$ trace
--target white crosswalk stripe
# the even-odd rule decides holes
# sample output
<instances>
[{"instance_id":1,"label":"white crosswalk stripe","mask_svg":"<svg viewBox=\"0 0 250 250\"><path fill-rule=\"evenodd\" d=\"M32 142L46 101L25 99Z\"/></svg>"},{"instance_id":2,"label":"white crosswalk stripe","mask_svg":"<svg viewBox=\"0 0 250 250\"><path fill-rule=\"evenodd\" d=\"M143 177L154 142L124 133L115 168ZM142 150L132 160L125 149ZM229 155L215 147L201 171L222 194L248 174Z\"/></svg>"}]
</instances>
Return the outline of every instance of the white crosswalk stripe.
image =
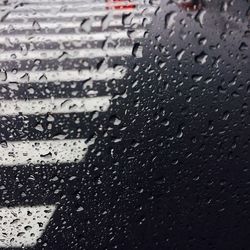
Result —
<instances>
[{"instance_id":1,"label":"white crosswalk stripe","mask_svg":"<svg viewBox=\"0 0 250 250\"><path fill-rule=\"evenodd\" d=\"M92 11L86 12L88 11L83 12L79 11L65 12L48 12L50 11L44 12L32 12L28 14L24 12L13 12L11 11L8 16L8 19L23 18L32 19L30 18L35 18L36 20L40 18L51 18L55 17L59 18L72 17L80 17L84 18L88 17L97 16L101 17L105 16L110 13L114 15L118 15L131 14L131 10L125 10L127 9L123 10L111 10L113 11L105 10L98 10ZM144 11L140 10L134 10L133 13L139 15L144 13L145 14L153 14L155 10L154 8L146 8Z\"/></svg>"},{"instance_id":2,"label":"white crosswalk stripe","mask_svg":"<svg viewBox=\"0 0 250 250\"><path fill-rule=\"evenodd\" d=\"M49 2L31 3L27 3L27 2L19 6L11 11L14 13L24 13L29 12L32 10L36 12L43 12L50 11L48 12L68 11L76 11L76 12L85 10L85 11L90 9L93 10L91 11L100 9L101 10L106 9L108 6L113 7L118 7L125 6L133 4L137 9L150 8L152 9L152 6L148 4L142 3L142 1L133 1L135 2L128 1L125 1L121 2L114 2L111 4L109 4L105 2L88 4L80 2L71 3L63 4L56 2ZM6 6L5 8L0 6L0 11L6 10ZM53 6L53 8L50 7Z\"/></svg>"},{"instance_id":3,"label":"white crosswalk stripe","mask_svg":"<svg viewBox=\"0 0 250 250\"><path fill-rule=\"evenodd\" d=\"M39 50L31 50L27 51L27 53L22 52L19 50L13 50L3 51L1 54L0 59L0 63L3 61L8 61L15 60L13 61L30 60L38 60L36 59L45 60L50 60L54 59L58 60L60 56L65 56L65 58L71 59L75 59L86 58L91 59L99 57L101 58L108 57L116 57L131 56L133 48L131 47L127 47L123 47L108 49L95 48L83 49L79 49L63 50L63 53L62 51L57 49L57 50L53 49L47 50L43 49Z\"/></svg>"},{"instance_id":4,"label":"white crosswalk stripe","mask_svg":"<svg viewBox=\"0 0 250 250\"><path fill-rule=\"evenodd\" d=\"M3 36L0 36L0 43L5 43L8 41L11 43L37 43L42 42L46 43L53 42L58 42L81 41L95 41L104 40L108 38L113 39L111 40L122 39L127 39L129 38L128 33L126 30L125 31L121 31L101 32L90 34L74 34L76 33L68 34L39 34L27 35L29 36L22 34L7 34ZM134 34L132 38L141 38L145 35L145 30L143 30L137 29Z\"/></svg>"},{"instance_id":5,"label":"white crosswalk stripe","mask_svg":"<svg viewBox=\"0 0 250 250\"><path fill-rule=\"evenodd\" d=\"M41 237L47 226L56 209L56 205L42 205L38 206L28 206L6 207L1 207L0 210L0 246L2 248L20 248L24 246L29 247L36 245L38 239Z\"/></svg>"},{"instance_id":6,"label":"white crosswalk stripe","mask_svg":"<svg viewBox=\"0 0 250 250\"><path fill-rule=\"evenodd\" d=\"M96 81L100 80L117 79L121 79L125 76L126 72L126 68L121 66L114 68L109 68L103 71L99 71L95 70L91 71L87 70L75 70L53 71L30 71L28 72L24 71L20 71L16 73L10 72L6 73L6 79L0 82L0 84L6 84L6 82L18 82L19 84L26 83L35 83L58 82L62 82L83 81L89 79L95 80Z\"/></svg>"},{"instance_id":7,"label":"white crosswalk stripe","mask_svg":"<svg viewBox=\"0 0 250 250\"><path fill-rule=\"evenodd\" d=\"M65 18L61 19L60 19L55 22L48 21L44 20L40 20L39 23L36 21L41 29L60 29L58 28L65 29L81 29L81 27L82 19L65 21ZM27 29L31 31L31 32L35 30L34 20L30 20L27 22L13 22L7 21L9 22L0 23L0 31L1 29L5 30L9 29L14 30L20 30ZM131 20L126 26L137 25L142 25L146 18L147 22L149 22L153 19L149 16L144 15L146 16L140 17L132 17ZM122 18L112 18L112 19L109 23L109 27L124 27L124 22ZM94 20L91 24L92 29L93 28L102 28L102 25L103 21L101 20Z\"/></svg>"},{"instance_id":8,"label":"white crosswalk stripe","mask_svg":"<svg viewBox=\"0 0 250 250\"><path fill-rule=\"evenodd\" d=\"M101 6L106 6L106 1L94 0L85 0L52 0L54 1L46 0L27 0L23 1L17 0L9 0L8 2L11 4L21 3L26 2L24 3L28 5L32 4L31 5L49 4L54 5L52 4L61 5L61 6L68 5L66 6L73 4L89 5L89 8L96 5ZM123 4L125 5L133 3L136 4L148 4L153 1L149 0L125 0L123 1L119 1L117 2L113 1L112 3L112 5L118 5Z\"/></svg>"},{"instance_id":9,"label":"white crosswalk stripe","mask_svg":"<svg viewBox=\"0 0 250 250\"><path fill-rule=\"evenodd\" d=\"M66 140L50 140L28 141L10 141L5 144L0 146L1 151L0 160L0 166L15 166L22 165L26 166L31 164L33 165L42 164L71 163L78 162L84 159L88 146L83 139L70 139Z\"/></svg>"},{"instance_id":10,"label":"white crosswalk stripe","mask_svg":"<svg viewBox=\"0 0 250 250\"><path fill-rule=\"evenodd\" d=\"M62 8L66 7L68 8L66 9L79 7L84 8L91 9L96 8L100 8L105 9L107 6L107 2L103 1L104 2L97 2L93 1L92 3L88 3L83 1L73 1L75 0L69 1L47 1L49 0L36 2L37 1L30 1L24 0L26 1L19 2L22 3L20 7L14 10L15 11L19 12L20 11L25 11L30 9L28 8L34 8L34 10L39 11L47 7L49 9L48 5L53 6L54 8L58 7L59 9ZM125 6L132 3L131 1L127 0L128 1L124 1L112 2L112 6ZM136 0L138 1L133 1L133 4L137 6L140 5L144 6L147 4L142 2L144 2L145 1L140 1ZM0 3L0 10L5 10L7 6L3 7L2 8ZM16 1L13 1L13 5L14 3Z\"/></svg>"},{"instance_id":11,"label":"white crosswalk stripe","mask_svg":"<svg viewBox=\"0 0 250 250\"><path fill-rule=\"evenodd\" d=\"M111 96L97 96L99 97L83 98L57 98L43 99L21 100L0 100L0 116L14 116L19 114L28 115L41 115L51 113L59 114L80 113L97 111L99 112L103 112L107 111L110 105Z\"/></svg>"}]
</instances>

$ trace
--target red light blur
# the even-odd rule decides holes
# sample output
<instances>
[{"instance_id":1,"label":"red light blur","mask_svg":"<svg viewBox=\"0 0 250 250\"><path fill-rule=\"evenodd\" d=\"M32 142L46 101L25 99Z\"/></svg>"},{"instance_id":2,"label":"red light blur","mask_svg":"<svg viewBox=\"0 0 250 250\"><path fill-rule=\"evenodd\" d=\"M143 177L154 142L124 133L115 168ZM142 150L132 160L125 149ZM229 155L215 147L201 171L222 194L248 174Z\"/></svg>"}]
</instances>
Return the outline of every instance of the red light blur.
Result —
<instances>
[{"instance_id":1,"label":"red light blur","mask_svg":"<svg viewBox=\"0 0 250 250\"><path fill-rule=\"evenodd\" d=\"M184 9L188 11L194 11L198 10L202 8L202 4L198 3L200 4L196 4L191 1L192 2L184 2L179 4L179 6L183 9Z\"/></svg>"},{"instance_id":2,"label":"red light blur","mask_svg":"<svg viewBox=\"0 0 250 250\"><path fill-rule=\"evenodd\" d=\"M122 10L133 10L136 6L135 4L131 3L126 0L106 0L107 5L106 7L107 9Z\"/></svg>"}]
</instances>

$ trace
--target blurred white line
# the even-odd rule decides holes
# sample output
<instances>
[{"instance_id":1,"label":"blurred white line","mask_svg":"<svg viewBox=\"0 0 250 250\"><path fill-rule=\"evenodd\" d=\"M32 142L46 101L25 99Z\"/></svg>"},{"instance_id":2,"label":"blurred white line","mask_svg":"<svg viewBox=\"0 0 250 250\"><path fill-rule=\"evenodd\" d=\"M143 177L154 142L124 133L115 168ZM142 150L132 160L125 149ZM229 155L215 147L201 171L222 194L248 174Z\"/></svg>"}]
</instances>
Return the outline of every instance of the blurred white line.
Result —
<instances>
[{"instance_id":1,"label":"blurred white line","mask_svg":"<svg viewBox=\"0 0 250 250\"><path fill-rule=\"evenodd\" d=\"M38 206L28 206L8 207L4 207L0 208L0 248L16 248L31 247L36 245L37 241L42 235L46 229L47 226L56 209L56 205L42 205Z\"/></svg>"},{"instance_id":2,"label":"blurred white line","mask_svg":"<svg viewBox=\"0 0 250 250\"><path fill-rule=\"evenodd\" d=\"M26 166L32 164L32 165L45 164L58 164L79 162L84 159L84 157L87 152L88 145L86 144L84 139L69 139L65 140L51 140L29 141L9 141L4 145L0 144L0 167L9 166L15 166L22 165Z\"/></svg>"},{"instance_id":3,"label":"blurred white line","mask_svg":"<svg viewBox=\"0 0 250 250\"><path fill-rule=\"evenodd\" d=\"M97 10L91 10L91 8L88 12L87 10L79 12L74 11L70 12L71 11L61 12L48 12L50 11L44 12L27 12L29 13L21 12L10 12L8 16L7 20L17 18L23 18L27 19L34 18L39 22L39 18L43 18L64 17L80 17L84 18L94 16L105 16L111 13L114 15L120 15L133 13L136 14L141 14L146 13L144 14L154 13L155 9L156 8L150 7L147 8L140 8L132 10L128 9L117 9Z\"/></svg>"},{"instance_id":4,"label":"blurred white line","mask_svg":"<svg viewBox=\"0 0 250 250\"><path fill-rule=\"evenodd\" d=\"M40 115L49 113L62 114L90 112L96 111L103 112L107 111L110 105L111 96L101 96L103 97L81 98L70 98L66 99L66 98L37 99L27 100L28 101L22 100L0 100L0 116L14 116L20 113L24 115Z\"/></svg>"},{"instance_id":5,"label":"blurred white line","mask_svg":"<svg viewBox=\"0 0 250 250\"><path fill-rule=\"evenodd\" d=\"M67 0L53 0L53 2L62 4L71 3L71 2L74 3L78 2L87 3L85 4L89 3L89 0L71 0L73 1ZM26 4L39 3L49 3L49 0L21 0L23 2L28 3ZM17 2L21 2L20 1L20 0L8 0L8 5L11 4L13 4ZM95 3L99 2L99 0L93 0L93 3Z\"/></svg>"},{"instance_id":6,"label":"blurred white line","mask_svg":"<svg viewBox=\"0 0 250 250\"><path fill-rule=\"evenodd\" d=\"M50 29L64 29L69 28L74 29L81 28L82 19L78 20L69 20L71 21L59 20L54 22L41 20L39 23L40 28L43 29L47 28ZM146 18L148 23L149 22L153 19L152 18L148 16L145 16L141 17L135 17L131 18L131 22L127 23L129 24L124 24L122 19L120 18L114 18L109 22L108 27L115 27L113 26L124 27L128 26L130 27L134 25L142 25L142 24ZM28 22L1 22L0 25L0 29L12 29L19 30L28 29L34 32L35 27L34 25L34 21L32 20L28 20ZM94 28L98 27L102 27L102 21L100 20L98 21L94 21L91 23L91 27Z\"/></svg>"},{"instance_id":7,"label":"blurred white line","mask_svg":"<svg viewBox=\"0 0 250 250\"><path fill-rule=\"evenodd\" d=\"M96 4L106 4L105 1L106 0L103 0L103 3L99 0L63 0L53 0L53 2L49 0L22 0L22 2L29 5L30 4L54 4L52 3L57 4L63 5L66 4L77 4L75 3L84 4L88 4L92 5ZM149 4L151 0L137 0L134 2L140 3L144 3ZM12 4L17 2L19 1L20 3L20 0L8 0L8 4ZM124 0L124 2L130 2L131 4L131 0Z\"/></svg>"},{"instance_id":8,"label":"blurred white line","mask_svg":"<svg viewBox=\"0 0 250 250\"><path fill-rule=\"evenodd\" d=\"M91 11L98 8L103 10L107 7L112 6L112 7L117 6L123 6L134 5L140 7L152 7L149 5L147 5L142 2L138 1L125 1L113 2L109 4L106 1L95 3L72 2L74 1L65 3L65 2L60 3L58 2L50 1L35 3L27 3L25 0L25 3L19 6L15 9L14 8L13 12L29 12L33 10L40 12L48 10L51 11L61 10L66 11L71 10L75 10L77 11L83 9L87 9ZM4 6L0 5L0 11L2 11L6 10L6 6ZM51 9L51 6L53 6L53 9Z\"/></svg>"},{"instance_id":9,"label":"blurred white line","mask_svg":"<svg viewBox=\"0 0 250 250\"><path fill-rule=\"evenodd\" d=\"M80 70L82 71L74 70L52 71L18 71L17 73L7 72L6 74L7 78L3 81L0 81L0 84L4 84L13 82L22 83L33 83L60 82L83 81L88 79L97 80L95 81L102 80L121 79L125 76L126 72L126 67L119 66L115 68L109 68L103 71L99 71L95 70L91 71L87 70Z\"/></svg>"},{"instance_id":10,"label":"blurred white line","mask_svg":"<svg viewBox=\"0 0 250 250\"><path fill-rule=\"evenodd\" d=\"M37 43L41 42L43 43L58 42L56 43L63 42L72 42L77 41L81 42L86 41L90 42L93 41L100 41L105 40L109 38L113 40L122 39L129 39L128 31L126 30L118 30L116 31L110 31L100 32L89 34L78 34L74 33L70 34L69 33L63 34L62 33L56 34L35 34L31 35L19 34L5 34L0 36L0 43L5 43L9 42L14 44L27 43L32 43L30 42ZM138 29L133 32L133 39L138 38L143 38L144 34L145 34L145 30L142 29Z\"/></svg>"},{"instance_id":11,"label":"blurred white line","mask_svg":"<svg viewBox=\"0 0 250 250\"><path fill-rule=\"evenodd\" d=\"M50 60L55 59L60 61L60 57L62 57L61 60L63 60L63 58L72 59L87 58L108 57L114 57L131 56L133 50L132 46L129 47L123 47L108 49L91 48L87 49L60 50L30 50L25 54L19 50L6 50L0 53L0 62L3 61L9 61L13 60L17 61L24 60L38 60L36 59L45 60Z\"/></svg>"}]
</instances>

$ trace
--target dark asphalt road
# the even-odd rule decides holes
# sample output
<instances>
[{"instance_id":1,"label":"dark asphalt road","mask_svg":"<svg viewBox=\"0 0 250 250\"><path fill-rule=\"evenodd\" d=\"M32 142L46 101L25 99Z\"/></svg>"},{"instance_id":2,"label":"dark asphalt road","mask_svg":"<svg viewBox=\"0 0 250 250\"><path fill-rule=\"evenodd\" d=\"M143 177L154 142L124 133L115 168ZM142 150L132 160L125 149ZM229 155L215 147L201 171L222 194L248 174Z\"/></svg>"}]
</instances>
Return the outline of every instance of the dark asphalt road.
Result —
<instances>
[{"instance_id":1,"label":"dark asphalt road","mask_svg":"<svg viewBox=\"0 0 250 250\"><path fill-rule=\"evenodd\" d=\"M168 249L248 249L250 229L249 202L250 197L249 152L250 131L249 100L249 30L248 1L235 1L222 8L221 1L210 3L197 12L182 10L174 3L161 1L161 8L150 7L156 11L149 26L123 25L121 17L105 17L117 21L121 24L87 32L89 19L83 20L81 10L72 2L73 10L59 14L53 4L59 6L59 0L50 5L44 5L45 18L40 20L40 11L34 14L28 9L28 16L18 17L18 8L10 13L0 25L11 22L22 25L22 19L28 30L3 30L0 40L1 80L0 88L1 120L0 136L3 156L10 148L16 155L11 165L12 154L5 159L1 158L0 188L1 200L0 216L6 216L11 207L28 208L34 206L44 211L46 205L55 210L53 214L48 213L47 219L39 218L43 223L40 228L47 226L37 243L31 249L119 249L163 250ZM40 114L36 104L32 114L26 104L22 107L20 100L27 100L28 105L33 99L48 100L52 97L58 99L76 99L75 107L59 105L55 108L59 113L53 112L48 104L42 102L48 113ZM80 112L74 112L74 108L80 107L79 98L107 97L111 101L104 113L98 105ZM11 240L11 236L0 232L0 242L12 249L26 239L30 244L37 234L29 239L30 229L19 229L26 232ZM38 43L37 39L56 31L60 34L80 35L78 42L65 38L64 42L49 41ZM87 35L113 31L122 32L129 38L105 40L105 37L84 39ZM83 28L44 29L43 25L55 24L57 17L65 25L75 25ZM103 48L107 50L106 55L99 56L100 51L85 57L75 58L80 51L88 53L94 48ZM11 108L2 108L7 100L13 100L13 105L20 105L19 115L10 115ZM42 50L58 53L47 58L42 55L36 61L34 52ZM42 143L46 141L65 141L66 145L50 148ZM18 226L0 221L1 231L16 230ZM18 146L20 141L35 141L42 144L34 147ZM117 73L117 66L125 68L124 73L109 77L107 70L114 69ZM76 80L54 81L55 78L67 78L66 70L74 70L71 76ZM23 150L27 156L34 155L26 165L22 164ZM110 56L115 47L126 55ZM18 52L17 59L10 60L8 51ZM132 31L145 30L144 38L140 35L133 39L136 34ZM73 49L77 50L73 57L62 52ZM69 14L80 17L72 21L64 19ZM84 150L78 154L77 148L82 142ZM73 155L76 162L67 162ZM54 71L55 76L44 71ZM106 20L101 18L96 25ZM41 149L42 155L35 155ZM85 80L77 80L80 75ZM7 36L11 41L5 43ZM16 35L22 42L15 40ZM31 23L35 28L28 28ZM76 145L70 144L75 139ZM142 57L140 50L143 46ZM90 10L87 15L92 16Z\"/></svg>"}]
</instances>

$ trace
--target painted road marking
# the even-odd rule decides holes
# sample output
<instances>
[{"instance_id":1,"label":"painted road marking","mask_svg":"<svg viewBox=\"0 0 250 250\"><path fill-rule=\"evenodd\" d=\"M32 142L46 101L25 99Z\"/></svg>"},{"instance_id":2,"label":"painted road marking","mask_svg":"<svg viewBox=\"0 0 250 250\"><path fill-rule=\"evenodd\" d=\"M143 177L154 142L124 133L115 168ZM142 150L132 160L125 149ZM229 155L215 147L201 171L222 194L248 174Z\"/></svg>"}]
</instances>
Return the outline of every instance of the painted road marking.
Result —
<instances>
[{"instance_id":1,"label":"painted road marking","mask_svg":"<svg viewBox=\"0 0 250 250\"><path fill-rule=\"evenodd\" d=\"M78 12L74 11L70 12L48 12L50 11L44 12L29 12L28 14L24 12L10 12L7 19L23 18L28 19L33 18L37 19L42 18L65 17L81 17L83 18L95 16L105 16L110 13L113 13L113 15L120 15L133 13L138 15L145 11L145 13L149 14L153 14L156 8L150 7L147 8L137 8L132 10L130 9L116 9L114 10L110 9L104 10L84 11Z\"/></svg>"},{"instance_id":2,"label":"painted road marking","mask_svg":"<svg viewBox=\"0 0 250 250\"><path fill-rule=\"evenodd\" d=\"M78 11L82 11L82 9L92 10L99 9L104 9L108 6L116 7L119 6L130 6L132 2L133 4L134 5L138 7L151 7L151 5L144 3L141 1L132 1L134 2L128 1L112 2L108 3L104 1L105 2L89 3L89 4L81 2L69 2L68 4L55 2L50 2L46 1L37 3L29 3L25 1L25 3L12 10L14 12L23 12L23 13L32 11L32 10L37 12L50 11L61 11L62 9L68 11L74 10ZM0 11L2 11L6 10L6 7L0 5ZM53 7L53 9L51 9L51 4Z\"/></svg>"},{"instance_id":3,"label":"painted road marking","mask_svg":"<svg viewBox=\"0 0 250 250\"><path fill-rule=\"evenodd\" d=\"M82 19L65 21L64 19L62 20L59 19L54 22L51 22L44 20L39 21L38 23L41 29L46 29L44 28L53 29L59 29L57 28L66 29L80 29L81 27ZM29 20L29 22L9 22L8 20L5 22L1 22L0 25L0 29L11 29L18 30L29 29L34 32L34 20ZM149 22L153 19L151 17L144 15L146 16L140 17L132 17L131 21L128 25L124 26L142 25L146 18L148 23ZM113 18L109 23L108 27L124 27L123 19L119 18ZM102 20L99 20L91 22L91 27L94 28L102 27Z\"/></svg>"},{"instance_id":4,"label":"painted road marking","mask_svg":"<svg viewBox=\"0 0 250 250\"><path fill-rule=\"evenodd\" d=\"M94 71L84 70L75 70L53 71L19 71L16 73L6 72L6 77L4 80L0 80L0 84L4 84L14 82L18 82L19 84L26 83L37 83L58 82L62 82L83 81L89 79L95 80L96 81L100 80L121 79L125 76L126 72L126 68L121 66L117 66L116 68L108 68L103 71L92 70Z\"/></svg>"},{"instance_id":5,"label":"painted road marking","mask_svg":"<svg viewBox=\"0 0 250 250\"><path fill-rule=\"evenodd\" d=\"M66 139L64 140L51 140L29 141L8 141L5 145L1 144L0 149L1 153L0 158L0 166L6 166L29 165L53 164L60 163L58 164L68 163L79 162L83 160L85 155L87 152L88 145L85 143L85 139Z\"/></svg>"},{"instance_id":6,"label":"painted road marking","mask_svg":"<svg viewBox=\"0 0 250 250\"><path fill-rule=\"evenodd\" d=\"M25 5L29 5L44 4L54 4L63 6L66 5L77 4L89 4L89 6L100 5L100 6L105 5L106 5L106 0L100 1L92 0L90 3L90 0L71 0L73 1L67 0L53 0L53 2L51 2L48 0L25 0ZM131 3L131 1L133 1L133 2L142 4L144 3L146 4L150 2L150 0L127 0L123 0L123 2ZM8 0L9 4L14 4L18 2L18 0ZM23 0L19 2L24 2Z\"/></svg>"},{"instance_id":7,"label":"painted road marking","mask_svg":"<svg viewBox=\"0 0 250 250\"><path fill-rule=\"evenodd\" d=\"M53 2L63 5L66 4L80 2L85 3L89 3L90 0L71 0L73 1L67 0L53 0ZM49 0L25 0L26 5L27 4L36 3L49 3ZM19 3L19 2L21 3L25 2L22 0L8 0L8 5ZM93 0L93 2L99 2L99 0L97 1L98 0Z\"/></svg>"},{"instance_id":8,"label":"painted road marking","mask_svg":"<svg viewBox=\"0 0 250 250\"><path fill-rule=\"evenodd\" d=\"M97 7L103 7L105 8L107 4L105 1L101 2L95 2L89 3L82 1L60 1L62 2L56 1L38 1L40 2L33 1L29 1L25 0L25 2L16 9L14 10L16 11L26 9L34 6L35 8L35 10L39 10L44 7L41 7L41 5L45 5L45 8L50 4L54 7L58 6L59 7L65 6L69 7L79 6L77 5L82 6L91 9ZM122 5L120 4L126 5L131 4L131 1L127 0L125 0L121 2L114 2L111 4L116 5ZM133 1L133 4L143 4L143 1ZM3 10L7 8L2 7ZM13 1L9 1L10 4Z\"/></svg>"},{"instance_id":9,"label":"painted road marking","mask_svg":"<svg viewBox=\"0 0 250 250\"><path fill-rule=\"evenodd\" d=\"M62 50L55 49L47 50L28 50L27 53L24 53L19 50L8 50L1 52L0 57L0 62L3 61L8 61L13 60L17 61L26 60L34 60L38 59L43 60L49 60L56 59L58 60L61 56L65 56L65 58L72 59L81 59L81 58L85 59L89 59L101 57L102 58L107 56L110 57L114 57L131 56L133 50L132 46L128 46L130 47L109 48L111 49L91 48L87 49L87 48L82 49Z\"/></svg>"},{"instance_id":10,"label":"painted road marking","mask_svg":"<svg viewBox=\"0 0 250 250\"><path fill-rule=\"evenodd\" d=\"M111 96L98 96L100 97L84 98L57 98L43 99L21 100L0 100L0 116L13 116L17 115L21 113L24 115L41 115L51 113L58 114L62 114L90 112L96 111L103 112L107 111L110 105Z\"/></svg>"},{"instance_id":11,"label":"painted road marking","mask_svg":"<svg viewBox=\"0 0 250 250\"><path fill-rule=\"evenodd\" d=\"M1 36L0 37L0 43L5 43L8 41L11 43L18 43L16 44L25 43L42 43L40 42L47 43L54 42L61 43L59 42L80 41L80 42L87 41L100 41L105 40L108 38L115 40L127 39L129 38L128 31L126 30L119 30L121 31L98 32L90 34L78 34L74 33L70 34L69 33L63 34L62 33L56 34L35 34L31 35L17 34L5 34ZM145 35L145 30L143 29L136 29L134 32L133 37L136 38L141 38Z\"/></svg>"},{"instance_id":12,"label":"painted road marking","mask_svg":"<svg viewBox=\"0 0 250 250\"><path fill-rule=\"evenodd\" d=\"M1 207L0 210L0 248L7 248L27 247L31 247L36 245L38 239L41 237L47 226L56 209L56 205L42 205L38 206L29 206L7 207Z\"/></svg>"}]
</instances>

